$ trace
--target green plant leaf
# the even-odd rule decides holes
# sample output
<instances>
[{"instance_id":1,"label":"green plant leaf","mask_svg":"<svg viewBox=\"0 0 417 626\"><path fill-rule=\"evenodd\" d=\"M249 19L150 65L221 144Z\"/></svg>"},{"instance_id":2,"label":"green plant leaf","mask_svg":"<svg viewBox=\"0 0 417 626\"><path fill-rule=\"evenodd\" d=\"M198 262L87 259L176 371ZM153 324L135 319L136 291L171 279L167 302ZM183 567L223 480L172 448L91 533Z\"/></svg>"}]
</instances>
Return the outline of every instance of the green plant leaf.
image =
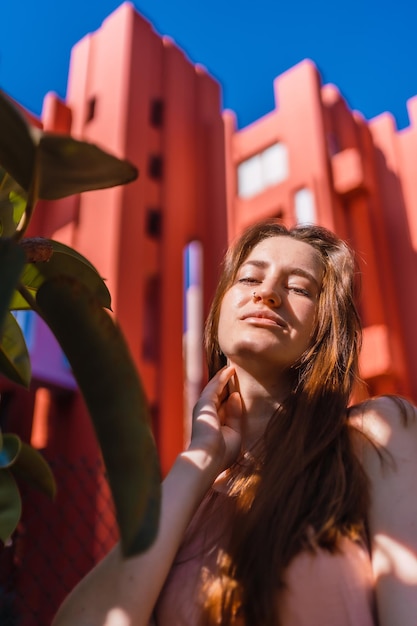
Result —
<instances>
[{"instance_id":1,"label":"green plant leaf","mask_svg":"<svg viewBox=\"0 0 417 626\"><path fill-rule=\"evenodd\" d=\"M84 257L73 249L61 243L47 239L38 238L34 239L24 239L20 244L26 253L26 259L35 261L26 264L19 281L35 299L37 290L45 281L53 277L64 275L71 276L85 285L93 296L98 298L101 306L111 309L111 299L109 291L105 283L93 265ZM15 310L31 308L26 299L16 290L10 303L10 309Z\"/></svg>"},{"instance_id":2,"label":"green plant leaf","mask_svg":"<svg viewBox=\"0 0 417 626\"><path fill-rule=\"evenodd\" d=\"M25 387L29 388L31 377L31 367L30 358L22 331L14 316L8 312L3 326L3 330L0 345L0 372L12 381Z\"/></svg>"},{"instance_id":3,"label":"green plant leaf","mask_svg":"<svg viewBox=\"0 0 417 626\"><path fill-rule=\"evenodd\" d=\"M11 473L6 469L0 469L0 539L4 544L8 541L16 528L21 516L22 509L21 504L21 499L18 487Z\"/></svg>"},{"instance_id":4,"label":"green plant leaf","mask_svg":"<svg viewBox=\"0 0 417 626\"><path fill-rule=\"evenodd\" d=\"M23 115L4 92L0 91L0 164L27 193L31 185L35 162L35 155L36 151L33 137L30 131L30 128Z\"/></svg>"},{"instance_id":5,"label":"green plant leaf","mask_svg":"<svg viewBox=\"0 0 417 626\"><path fill-rule=\"evenodd\" d=\"M22 445L20 438L16 435L11 433L4 433L3 436L3 445L0 451L0 469L8 468L12 466L16 461L19 455Z\"/></svg>"},{"instance_id":6,"label":"green plant leaf","mask_svg":"<svg viewBox=\"0 0 417 626\"><path fill-rule=\"evenodd\" d=\"M72 248L60 242L45 238L37 237L35 238L26 238L20 244L25 251L27 261L34 262L49 260L53 253L60 253L65 254L81 262L92 270L98 275L98 272L94 265L84 256ZM45 253L46 248L49 252ZM47 258L44 257L46 253Z\"/></svg>"},{"instance_id":7,"label":"green plant leaf","mask_svg":"<svg viewBox=\"0 0 417 626\"><path fill-rule=\"evenodd\" d=\"M106 188L128 183L136 179L138 175L138 169L127 160L119 159L94 144L76 140L69 136L45 132L28 123L19 109L5 93L0 90L0 165L27 194L27 200L21 221L15 232L16 240L21 239L28 226L38 198L56 199L85 191ZM12 225L9 205L5 205L4 227L9 231ZM15 195L8 198L12 203L15 212L21 210L22 204Z\"/></svg>"},{"instance_id":8,"label":"green plant leaf","mask_svg":"<svg viewBox=\"0 0 417 626\"><path fill-rule=\"evenodd\" d=\"M56 493L56 486L54 477L50 467L41 453L26 443L21 441L21 447L20 452L12 468L13 474L18 478L23 480L28 484L44 493L49 497L53 499ZM5 433L4 437L8 436Z\"/></svg>"},{"instance_id":9,"label":"green plant leaf","mask_svg":"<svg viewBox=\"0 0 417 626\"><path fill-rule=\"evenodd\" d=\"M1 336L2 328L9 308L13 293L17 285L25 263L25 256L23 250L13 241L9 239L0 239L0 266L2 269L0 284L0 338Z\"/></svg>"},{"instance_id":10,"label":"green plant leaf","mask_svg":"<svg viewBox=\"0 0 417 626\"><path fill-rule=\"evenodd\" d=\"M127 183L137 179L138 171L130 162L118 158L103 150L94 144L76 140L69 136L43 133L38 148L38 194L40 198L49 199L57 199L81 192L111 187Z\"/></svg>"},{"instance_id":11,"label":"green plant leaf","mask_svg":"<svg viewBox=\"0 0 417 626\"><path fill-rule=\"evenodd\" d=\"M121 331L109 315L83 285L73 279L65 277L56 277L45 282L37 291L37 304L44 318L55 335L68 359L90 412L102 452L114 501L120 532L122 549L125 555L132 555L146 549L154 540L158 527L160 499L160 474L156 448L150 427L146 400L133 362Z\"/></svg>"},{"instance_id":12,"label":"green plant leaf","mask_svg":"<svg viewBox=\"0 0 417 626\"><path fill-rule=\"evenodd\" d=\"M27 196L25 192L4 169L0 165L0 237L12 237L15 233L18 225L25 211L27 202Z\"/></svg>"}]
</instances>

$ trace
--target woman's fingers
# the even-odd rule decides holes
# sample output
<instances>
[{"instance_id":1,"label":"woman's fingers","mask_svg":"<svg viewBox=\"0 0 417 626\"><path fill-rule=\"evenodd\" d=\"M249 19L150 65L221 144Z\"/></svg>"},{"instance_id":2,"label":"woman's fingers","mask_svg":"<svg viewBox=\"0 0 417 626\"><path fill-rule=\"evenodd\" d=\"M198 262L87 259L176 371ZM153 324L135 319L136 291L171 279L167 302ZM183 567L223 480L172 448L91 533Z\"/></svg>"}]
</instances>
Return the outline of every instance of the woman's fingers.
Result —
<instances>
[{"instance_id":1,"label":"woman's fingers","mask_svg":"<svg viewBox=\"0 0 417 626\"><path fill-rule=\"evenodd\" d=\"M204 395L206 391L210 394L213 394L213 400L215 401L217 408L220 408L221 403L227 398L229 392L228 389L228 385L235 373L234 367L230 366L226 366L220 370L216 374L208 383L203 391Z\"/></svg>"},{"instance_id":2,"label":"woman's fingers","mask_svg":"<svg viewBox=\"0 0 417 626\"><path fill-rule=\"evenodd\" d=\"M224 459L225 467L229 467L237 458L241 450L242 434L241 436L242 424L242 400L239 392L233 392L227 399L222 407L225 417L222 432L225 444L225 455Z\"/></svg>"},{"instance_id":3,"label":"woman's fingers","mask_svg":"<svg viewBox=\"0 0 417 626\"><path fill-rule=\"evenodd\" d=\"M217 459L218 465L223 470L233 462L240 452L241 442L240 425L242 413L242 404L239 392L232 392L229 396L228 384L235 372L234 367L226 366L211 379L202 392L193 412L193 425L191 446L206 450L212 457Z\"/></svg>"},{"instance_id":4,"label":"woman's fingers","mask_svg":"<svg viewBox=\"0 0 417 626\"><path fill-rule=\"evenodd\" d=\"M194 408L193 415L194 420L198 418L203 413L217 417L219 413L217 413L227 396L227 384L234 373L234 368L227 366L218 372L207 384L203 390L197 403Z\"/></svg>"}]
</instances>

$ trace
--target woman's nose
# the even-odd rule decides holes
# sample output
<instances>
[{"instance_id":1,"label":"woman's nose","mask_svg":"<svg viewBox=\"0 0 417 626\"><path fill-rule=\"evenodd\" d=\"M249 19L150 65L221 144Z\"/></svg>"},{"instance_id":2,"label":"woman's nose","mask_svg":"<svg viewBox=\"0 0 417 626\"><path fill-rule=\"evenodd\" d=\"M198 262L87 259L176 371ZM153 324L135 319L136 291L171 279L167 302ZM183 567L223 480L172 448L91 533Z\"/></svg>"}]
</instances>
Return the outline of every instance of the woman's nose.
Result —
<instances>
[{"instance_id":1,"label":"woman's nose","mask_svg":"<svg viewBox=\"0 0 417 626\"><path fill-rule=\"evenodd\" d=\"M269 306L278 307L281 303L282 299L278 291L278 289L270 287L266 285L260 285L253 293L253 299L255 303L261 301Z\"/></svg>"}]
</instances>

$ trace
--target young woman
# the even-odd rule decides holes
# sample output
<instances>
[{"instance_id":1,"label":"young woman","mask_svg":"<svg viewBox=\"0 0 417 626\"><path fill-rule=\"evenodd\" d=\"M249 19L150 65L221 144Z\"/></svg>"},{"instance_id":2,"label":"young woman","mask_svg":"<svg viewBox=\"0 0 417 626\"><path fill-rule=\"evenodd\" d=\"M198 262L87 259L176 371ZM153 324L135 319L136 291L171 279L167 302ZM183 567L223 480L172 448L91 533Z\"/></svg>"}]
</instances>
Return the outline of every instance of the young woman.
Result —
<instances>
[{"instance_id":1,"label":"young woman","mask_svg":"<svg viewBox=\"0 0 417 626\"><path fill-rule=\"evenodd\" d=\"M77 587L58 612L53 626L145 626L151 622L159 626L417 626L417 422L415 408L406 401L384 397L348 409L356 377L361 334L354 299L354 261L348 247L327 230L313 226L288 229L273 221L251 226L227 253L222 275L207 322L206 341L210 379L195 408L191 444L179 456L163 485L161 524L157 540L145 554L123 562L117 546Z\"/></svg>"}]
</instances>

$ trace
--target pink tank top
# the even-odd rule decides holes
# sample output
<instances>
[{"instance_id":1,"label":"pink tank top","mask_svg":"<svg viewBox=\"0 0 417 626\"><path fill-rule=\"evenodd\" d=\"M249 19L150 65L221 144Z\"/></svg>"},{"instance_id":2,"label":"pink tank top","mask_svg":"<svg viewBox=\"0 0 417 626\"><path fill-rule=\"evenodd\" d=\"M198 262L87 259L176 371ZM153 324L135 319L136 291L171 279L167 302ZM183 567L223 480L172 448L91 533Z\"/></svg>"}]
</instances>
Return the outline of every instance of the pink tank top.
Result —
<instances>
[{"instance_id":1,"label":"pink tank top","mask_svg":"<svg viewBox=\"0 0 417 626\"><path fill-rule=\"evenodd\" d=\"M340 550L333 554L319 548L316 553L304 552L295 557L288 568L285 577L286 589L278 594L277 599L282 626L376 626L374 611L373 579L370 559L367 550L356 543L345 538L340 541ZM218 546L206 555L201 548L207 537L197 532L190 539L185 541L178 553L174 564L163 588L154 615L154 626L198 626L201 612L201 588L203 583L216 569L216 559L218 552ZM215 523L209 533L216 533Z\"/></svg>"}]
</instances>

